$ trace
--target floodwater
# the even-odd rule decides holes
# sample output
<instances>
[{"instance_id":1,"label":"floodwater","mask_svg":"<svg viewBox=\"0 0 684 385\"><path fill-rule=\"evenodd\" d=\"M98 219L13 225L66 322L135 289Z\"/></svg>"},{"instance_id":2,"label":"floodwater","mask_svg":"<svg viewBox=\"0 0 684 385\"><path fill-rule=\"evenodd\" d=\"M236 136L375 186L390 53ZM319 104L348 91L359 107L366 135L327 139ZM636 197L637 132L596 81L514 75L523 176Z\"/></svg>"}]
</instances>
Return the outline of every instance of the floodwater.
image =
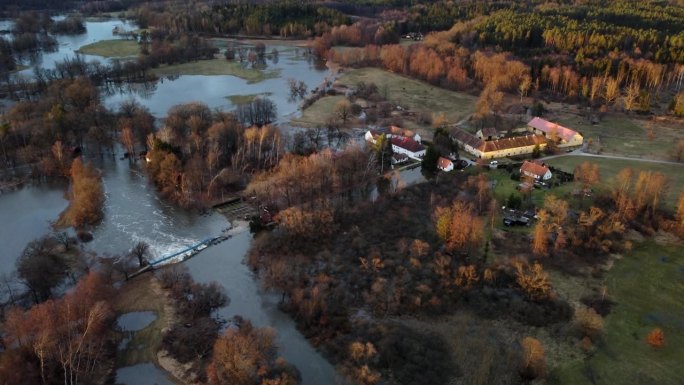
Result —
<instances>
[{"instance_id":1,"label":"floodwater","mask_svg":"<svg viewBox=\"0 0 684 385\"><path fill-rule=\"evenodd\" d=\"M151 363L145 363L118 369L117 371L115 385L175 385L166 375L164 372Z\"/></svg>"},{"instance_id":2,"label":"floodwater","mask_svg":"<svg viewBox=\"0 0 684 385\"><path fill-rule=\"evenodd\" d=\"M0 245L2 245L0 255L0 274L9 274L14 271L16 260L29 242L51 232L51 221L56 220L60 212L64 210L68 203L64 198L64 186L58 186L38 185L0 194Z\"/></svg>"},{"instance_id":3,"label":"floodwater","mask_svg":"<svg viewBox=\"0 0 684 385\"><path fill-rule=\"evenodd\" d=\"M79 48L89 44L104 40L121 39L111 31L118 26L120 30L133 30L136 28L134 24L126 21L118 20L109 20L93 22L89 21L84 22L87 30L86 33L74 35L54 35L53 37L57 40L58 44L57 50L53 52L42 52L36 55L30 57L22 58L21 64L29 67L16 73L22 76L33 77L33 72L35 67L46 68L54 68L56 63L75 56ZM81 55L87 61L91 61L95 60L104 63L109 62L109 59L92 55ZM55 17L58 21L61 17ZM0 31L2 28L0 23Z\"/></svg>"},{"instance_id":4,"label":"floodwater","mask_svg":"<svg viewBox=\"0 0 684 385\"><path fill-rule=\"evenodd\" d=\"M166 255L211 236L215 236L233 225L219 214L200 215L173 207L160 199L138 164L120 159L116 156L93 160L102 171L106 200L104 221L93 230L94 240L83 247L101 255L124 255L140 240L148 243L155 257ZM223 285L231 299L230 305L219 310L218 315L226 319L238 314L252 321L254 325L275 328L282 356L300 370L305 385L336 384L334 367L313 348L297 329L292 319L277 308L278 296L262 291L254 276L243 262L252 240L248 231L238 231L233 238L207 249L186 263L194 279L199 282L216 281ZM172 105L197 101L205 103L210 107L229 110L234 107L226 96L268 93L278 108L278 120L284 122L297 113L299 101L289 99L288 77L304 81L310 89L317 87L329 75L329 71L320 68L304 56L303 50L292 47L267 46L266 53L276 47L279 56L267 59L267 71L278 71L278 77L251 84L242 79L231 76L180 76L172 80L167 78L140 92L128 91L103 96L104 104L115 109L123 101L134 99L150 109L156 117L163 117ZM65 186L32 186L0 195L0 240L2 247L0 272L11 273L14 269L14 262L28 242L51 232L50 224L68 204L64 197ZM81 46L101 40L117 38L112 32L113 27L123 25L125 29L135 29L134 24L118 21L86 22L87 33L73 36L55 36L59 43L58 52L40 54L31 65L51 69L56 62L73 55ZM117 383L129 385L173 384L163 372L150 363L117 369ZM131 330L144 327L154 320L152 312L124 314L119 320L120 325ZM32 67L20 72L19 76L32 76ZM86 60L108 61L103 58L87 56ZM0 23L0 29L11 26L8 22Z\"/></svg>"},{"instance_id":5,"label":"floodwater","mask_svg":"<svg viewBox=\"0 0 684 385\"><path fill-rule=\"evenodd\" d=\"M238 315L250 320L256 327L273 327L276 331L281 355L290 363L295 365L300 371L305 385L336 384L335 371L332 365L324 359L320 355L297 330L294 322L289 316L278 309L279 295L263 292L255 278L243 261L251 243L252 237L248 231L242 231L227 241L207 249L194 258L185 262L196 281L203 282L217 281L227 289L230 300L230 305L219 310L219 315L225 319Z\"/></svg>"}]
</instances>

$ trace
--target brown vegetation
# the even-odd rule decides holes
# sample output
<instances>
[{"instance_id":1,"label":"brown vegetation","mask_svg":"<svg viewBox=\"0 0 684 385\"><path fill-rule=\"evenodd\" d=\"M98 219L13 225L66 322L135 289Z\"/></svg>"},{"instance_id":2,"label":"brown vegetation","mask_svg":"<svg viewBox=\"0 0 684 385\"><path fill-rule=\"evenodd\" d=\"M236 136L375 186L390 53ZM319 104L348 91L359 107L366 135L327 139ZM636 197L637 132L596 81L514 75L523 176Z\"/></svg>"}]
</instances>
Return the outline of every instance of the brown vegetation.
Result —
<instances>
[{"instance_id":1,"label":"brown vegetation","mask_svg":"<svg viewBox=\"0 0 684 385\"><path fill-rule=\"evenodd\" d=\"M231 384L238 385L295 385L300 383L298 374L295 368L290 365L282 358L277 356L276 334L271 328L254 328L249 321L237 318L235 326L230 327L218 338L214 344L211 361L207 367L207 374L208 384L213 385Z\"/></svg>"},{"instance_id":2,"label":"brown vegetation","mask_svg":"<svg viewBox=\"0 0 684 385\"><path fill-rule=\"evenodd\" d=\"M5 383L67 384L90 383L102 383L109 376L115 354L115 346L111 330L114 320L109 301L113 298L114 290L110 283L97 273L90 273L81 280L72 291L60 299L47 301L31 308L27 311L17 308L11 309L6 315L4 325L4 339L10 348L2 353L2 360L6 365L0 365L0 379Z\"/></svg>"},{"instance_id":3,"label":"brown vegetation","mask_svg":"<svg viewBox=\"0 0 684 385\"><path fill-rule=\"evenodd\" d=\"M525 337L522 341L522 360L520 372L523 377L527 379L535 379L543 376L545 371L546 362L544 349L540 341L531 337Z\"/></svg>"},{"instance_id":4,"label":"brown vegetation","mask_svg":"<svg viewBox=\"0 0 684 385\"><path fill-rule=\"evenodd\" d=\"M84 164L80 157L72 162L70 173L71 183L70 191L68 195L70 203L66 210L60 215L59 223L63 225L70 225L77 229L81 229L88 226L92 226L100 222L104 214L103 209L105 198L100 173L89 163Z\"/></svg>"}]
</instances>

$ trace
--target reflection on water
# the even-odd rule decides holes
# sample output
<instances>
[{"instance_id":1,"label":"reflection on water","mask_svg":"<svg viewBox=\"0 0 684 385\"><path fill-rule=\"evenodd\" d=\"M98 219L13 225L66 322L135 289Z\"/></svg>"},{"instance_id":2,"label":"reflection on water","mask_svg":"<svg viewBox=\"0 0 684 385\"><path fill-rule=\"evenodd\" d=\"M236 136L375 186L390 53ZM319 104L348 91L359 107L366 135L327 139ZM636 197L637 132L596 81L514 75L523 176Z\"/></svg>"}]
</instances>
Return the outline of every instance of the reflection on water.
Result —
<instances>
[{"instance_id":1,"label":"reflection on water","mask_svg":"<svg viewBox=\"0 0 684 385\"><path fill-rule=\"evenodd\" d=\"M296 328L294 321L286 314L278 309L279 296L263 293L253 275L243 261L251 243L252 236L245 230L225 242L209 248L186 263L194 279L199 282L217 281L225 287L231 300L230 305L219 310L219 316L228 319L238 314L248 319L257 327L271 326L277 333L282 356L300 370L304 385L336 384L334 369L308 342Z\"/></svg>"},{"instance_id":2,"label":"reflection on water","mask_svg":"<svg viewBox=\"0 0 684 385\"><path fill-rule=\"evenodd\" d=\"M119 328L123 331L135 331L142 330L154 321L157 317L155 312L149 311L140 311L136 312L132 312L126 313L120 316L117 320L117 324Z\"/></svg>"},{"instance_id":3,"label":"reflection on water","mask_svg":"<svg viewBox=\"0 0 684 385\"><path fill-rule=\"evenodd\" d=\"M21 64L26 65L30 67L17 73L23 76L32 77L34 72L34 67L49 68L54 68L56 63L62 61L66 58L74 56L79 48L89 44L104 40L120 39L121 37L113 34L112 31L116 25L125 30L131 30L136 28L134 23L121 20L111 20L109 21L85 22L86 28L86 33L75 35L58 35L52 36L58 41L58 50L54 52L42 52L37 55L33 55ZM94 60L105 63L109 62L109 59L92 55L82 55L86 61L90 61Z\"/></svg>"},{"instance_id":4,"label":"reflection on water","mask_svg":"<svg viewBox=\"0 0 684 385\"><path fill-rule=\"evenodd\" d=\"M60 212L69 204L64 198L64 185L53 186L41 185L22 188L16 191L6 192L0 195L0 273L10 273L14 271L15 261L29 242L44 235L48 234L51 230L51 221L56 220Z\"/></svg>"},{"instance_id":5,"label":"reflection on water","mask_svg":"<svg viewBox=\"0 0 684 385\"><path fill-rule=\"evenodd\" d=\"M325 69L318 68L315 63L304 60L281 60L284 58L295 57L296 53L291 49L287 49L278 55L280 60L267 60L268 64L267 71L278 71L279 77L264 80L256 83L251 83L238 77L226 75L185 75L161 78L153 88L146 86L122 87L118 91L106 94L103 98L104 103L108 108L117 109L123 101L135 100L149 108L152 114L158 118L165 116L171 107L178 104L193 102L202 102L213 108L232 110L236 107L227 97L241 95L268 94L270 99L276 104L278 110L279 122L284 122L297 113L299 106L299 101L290 99L289 78L305 81L309 91L319 86L330 73Z\"/></svg>"},{"instance_id":6,"label":"reflection on water","mask_svg":"<svg viewBox=\"0 0 684 385\"><path fill-rule=\"evenodd\" d=\"M164 372L151 363L147 363L117 369L115 385L174 385L173 381L170 381Z\"/></svg>"}]
</instances>

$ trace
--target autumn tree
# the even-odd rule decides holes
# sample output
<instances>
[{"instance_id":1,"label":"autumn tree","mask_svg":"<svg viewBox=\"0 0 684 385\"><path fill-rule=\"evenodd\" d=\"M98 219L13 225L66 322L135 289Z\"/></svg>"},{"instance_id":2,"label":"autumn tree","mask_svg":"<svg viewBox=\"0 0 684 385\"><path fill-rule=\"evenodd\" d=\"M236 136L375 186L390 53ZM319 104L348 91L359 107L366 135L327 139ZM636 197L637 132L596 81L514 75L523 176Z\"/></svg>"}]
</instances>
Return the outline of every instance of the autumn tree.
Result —
<instances>
[{"instance_id":1,"label":"autumn tree","mask_svg":"<svg viewBox=\"0 0 684 385\"><path fill-rule=\"evenodd\" d=\"M335 106L334 115L345 124L346 124L351 117L352 113L351 108L351 104L348 99L343 99L338 102Z\"/></svg>"},{"instance_id":2,"label":"autumn tree","mask_svg":"<svg viewBox=\"0 0 684 385\"><path fill-rule=\"evenodd\" d=\"M521 341L522 349L522 358L520 370L521 376L527 379L535 379L544 376L546 362L544 349L540 341L532 337L526 337Z\"/></svg>"},{"instance_id":3,"label":"autumn tree","mask_svg":"<svg viewBox=\"0 0 684 385\"><path fill-rule=\"evenodd\" d=\"M538 221L534 228L532 244L532 249L533 253L537 256L548 256L548 237L547 224L541 221Z\"/></svg>"},{"instance_id":4,"label":"autumn tree","mask_svg":"<svg viewBox=\"0 0 684 385\"><path fill-rule=\"evenodd\" d=\"M655 328L649 332L646 337L646 343L652 347L656 349L662 348L665 344L665 339L664 334L661 328Z\"/></svg>"},{"instance_id":5,"label":"autumn tree","mask_svg":"<svg viewBox=\"0 0 684 385\"><path fill-rule=\"evenodd\" d=\"M110 282L98 273L92 272L81 279L74 289L58 300L50 300L35 306L26 311L15 309L8 314L5 324L5 339L8 343L12 352L25 352L27 359L38 363L39 383L47 384L62 383L69 385L75 385L81 383L98 383L105 380L113 363L108 358L113 355L110 330L114 319L109 302L114 296L114 290ZM21 377L31 378L28 372Z\"/></svg>"},{"instance_id":6,"label":"autumn tree","mask_svg":"<svg viewBox=\"0 0 684 385\"><path fill-rule=\"evenodd\" d=\"M679 140L675 145L672 150L671 153L671 158L675 161L680 162L684 161L684 140Z\"/></svg>"},{"instance_id":7,"label":"autumn tree","mask_svg":"<svg viewBox=\"0 0 684 385\"><path fill-rule=\"evenodd\" d=\"M583 189L586 190L600 181L600 177L598 165L587 161L585 161L576 167L574 174L575 180L579 181L582 185Z\"/></svg>"},{"instance_id":8,"label":"autumn tree","mask_svg":"<svg viewBox=\"0 0 684 385\"><path fill-rule=\"evenodd\" d=\"M519 85L518 88L518 92L520 96L520 102L522 102L524 96L526 96L530 89L532 85L532 80L530 76L529 75L525 75L521 80Z\"/></svg>"},{"instance_id":9,"label":"autumn tree","mask_svg":"<svg viewBox=\"0 0 684 385\"><path fill-rule=\"evenodd\" d=\"M516 282L529 298L534 301L539 301L548 299L551 294L551 285L546 272L544 272L542 265L536 262L531 267L528 263L520 261L516 261L512 264L516 272Z\"/></svg>"},{"instance_id":10,"label":"autumn tree","mask_svg":"<svg viewBox=\"0 0 684 385\"><path fill-rule=\"evenodd\" d=\"M592 340L596 340L600 335L603 329L603 319L593 308L581 307L575 311L575 325L582 334Z\"/></svg>"},{"instance_id":11,"label":"autumn tree","mask_svg":"<svg viewBox=\"0 0 684 385\"><path fill-rule=\"evenodd\" d=\"M684 191L683 189L681 193L680 193L677 205L675 217L676 221L676 227L680 234L684 236Z\"/></svg>"},{"instance_id":12,"label":"autumn tree","mask_svg":"<svg viewBox=\"0 0 684 385\"><path fill-rule=\"evenodd\" d=\"M294 368L283 359L278 357L275 332L269 328L256 328L247 320L240 319L236 321L237 325L227 328L223 335L216 340L210 362L206 369L208 384L213 385L231 384L236 385L262 385L266 384L293 385L300 384Z\"/></svg>"},{"instance_id":13,"label":"autumn tree","mask_svg":"<svg viewBox=\"0 0 684 385\"><path fill-rule=\"evenodd\" d=\"M76 158L72 163L70 172L71 184L69 195L70 203L66 210L60 216L59 223L63 225L70 225L77 229L96 224L101 220L104 214L103 209L105 198L101 178L99 172L89 163L84 164L80 158Z\"/></svg>"},{"instance_id":14,"label":"autumn tree","mask_svg":"<svg viewBox=\"0 0 684 385\"><path fill-rule=\"evenodd\" d=\"M348 354L353 364L351 366L347 371L354 382L361 385L373 385L378 383L382 376L375 370L371 367L378 362L379 355L374 345L370 342L362 343L364 342L356 341L350 344L348 350Z\"/></svg>"},{"instance_id":15,"label":"autumn tree","mask_svg":"<svg viewBox=\"0 0 684 385\"><path fill-rule=\"evenodd\" d=\"M477 249L482 243L484 236L484 223L476 214L471 204L466 203L460 200L455 200L451 206L447 207L438 208L435 213L437 234L445 243L447 251L451 252L470 253Z\"/></svg>"}]
</instances>

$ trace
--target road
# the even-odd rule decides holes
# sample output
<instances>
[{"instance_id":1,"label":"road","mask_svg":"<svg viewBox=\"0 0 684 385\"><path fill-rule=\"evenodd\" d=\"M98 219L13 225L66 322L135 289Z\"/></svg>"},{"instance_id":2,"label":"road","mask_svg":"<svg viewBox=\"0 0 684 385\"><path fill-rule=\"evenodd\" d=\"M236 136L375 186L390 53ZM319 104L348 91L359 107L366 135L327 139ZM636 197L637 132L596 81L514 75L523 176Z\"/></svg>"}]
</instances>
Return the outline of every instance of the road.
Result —
<instances>
[{"instance_id":1,"label":"road","mask_svg":"<svg viewBox=\"0 0 684 385\"><path fill-rule=\"evenodd\" d=\"M545 160L568 156L579 156L600 158L622 160L643 162L650 163L671 165L680 166L684 166L684 163L679 162L649 159L630 157L621 156L613 155L606 155L592 154L584 152L580 149L567 153L540 158L541 160Z\"/></svg>"}]
</instances>

